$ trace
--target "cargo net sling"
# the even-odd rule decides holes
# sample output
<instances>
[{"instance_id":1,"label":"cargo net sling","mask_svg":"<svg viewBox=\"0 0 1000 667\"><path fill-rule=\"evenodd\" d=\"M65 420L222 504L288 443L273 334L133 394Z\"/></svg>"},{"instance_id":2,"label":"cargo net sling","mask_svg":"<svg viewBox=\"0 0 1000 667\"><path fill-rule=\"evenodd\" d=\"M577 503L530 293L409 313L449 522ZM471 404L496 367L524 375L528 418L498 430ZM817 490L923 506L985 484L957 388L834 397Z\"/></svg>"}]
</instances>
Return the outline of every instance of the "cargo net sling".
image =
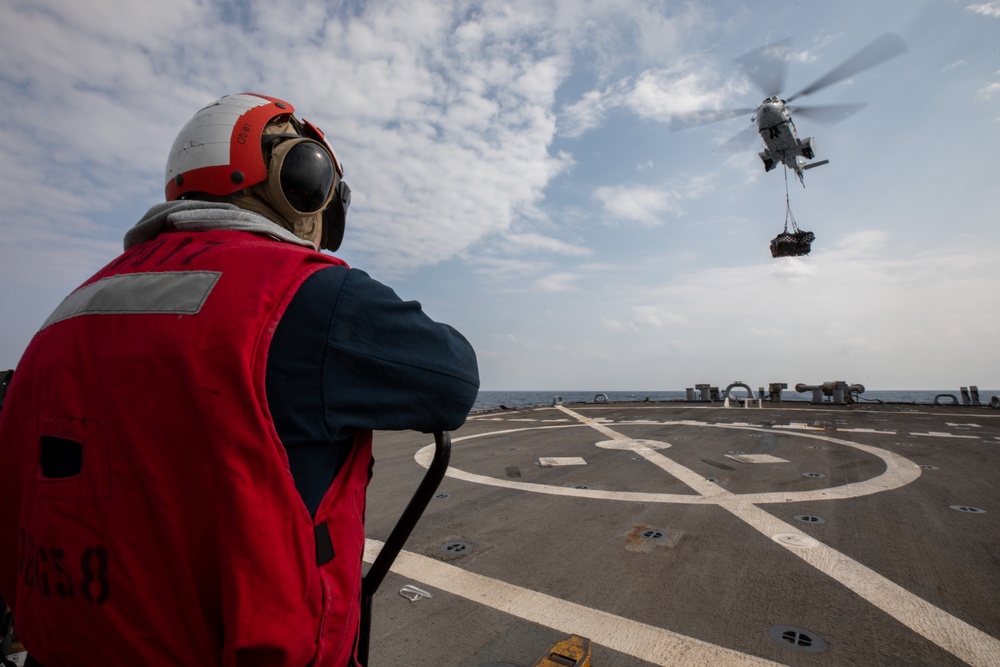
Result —
<instances>
[{"instance_id":1,"label":"cargo net sling","mask_svg":"<svg viewBox=\"0 0 1000 667\"><path fill-rule=\"evenodd\" d=\"M811 232L801 231L798 227L790 208L787 179L787 166L785 170L786 192L786 214L784 231L776 236L770 243L771 257L787 257L808 255L811 250L811 244L815 239L815 235ZM791 233L789 229L789 223L791 223Z\"/></svg>"}]
</instances>

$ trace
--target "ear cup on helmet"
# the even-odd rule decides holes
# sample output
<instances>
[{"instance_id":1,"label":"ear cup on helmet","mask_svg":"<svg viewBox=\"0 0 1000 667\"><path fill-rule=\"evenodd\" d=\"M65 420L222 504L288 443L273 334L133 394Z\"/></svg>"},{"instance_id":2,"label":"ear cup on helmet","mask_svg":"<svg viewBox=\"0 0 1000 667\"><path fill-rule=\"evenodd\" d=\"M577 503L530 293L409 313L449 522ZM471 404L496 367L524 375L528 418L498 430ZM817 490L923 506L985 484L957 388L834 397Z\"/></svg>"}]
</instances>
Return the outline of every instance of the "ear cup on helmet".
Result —
<instances>
[{"instance_id":1,"label":"ear cup on helmet","mask_svg":"<svg viewBox=\"0 0 1000 667\"><path fill-rule=\"evenodd\" d=\"M319 143L314 141L301 141L292 145L281 161L278 177L285 200L299 213L310 213L322 210L328 200L336 175L332 159Z\"/></svg>"},{"instance_id":2,"label":"ear cup on helmet","mask_svg":"<svg viewBox=\"0 0 1000 667\"><path fill-rule=\"evenodd\" d=\"M351 199L351 189L344 181L340 180L335 187L335 193L333 198L329 203L323 213L323 228L320 248L332 251L336 251L340 246L344 236L346 224L346 215Z\"/></svg>"},{"instance_id":3,"label":"ear cup on helmet","mask_svg":"<svg viewBox=\"0 0 1000 667\"><path fill-rule=\"evenodd\" d=\"M323 145L312 139L294 135L280 134L264 136L265 150L268 162L268 175L263 188L269 201L278 213L290 219L298 216L320 213L334 196L334 185L338 176L333 158Z\"/></svg>"}]
</instances>

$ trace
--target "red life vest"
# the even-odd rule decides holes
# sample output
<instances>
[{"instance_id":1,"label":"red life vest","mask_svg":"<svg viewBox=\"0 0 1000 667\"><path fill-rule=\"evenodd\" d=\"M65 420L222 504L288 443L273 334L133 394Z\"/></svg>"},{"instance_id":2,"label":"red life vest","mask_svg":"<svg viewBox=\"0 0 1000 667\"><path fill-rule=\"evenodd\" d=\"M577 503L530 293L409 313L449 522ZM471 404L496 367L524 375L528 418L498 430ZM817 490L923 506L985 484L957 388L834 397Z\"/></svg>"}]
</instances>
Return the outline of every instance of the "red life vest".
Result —
<instances>
[{"instance_id":1,"label":"red life vest","mask_svg":"<svg viewBox=\"0 0 1000 667\"><path fill-rule=\"evenodd\" d=\"M17 370L0 419L0 455L5 475L0 488L0 587L15 612L16 630L31 654L45 666L184 665L345 667L354 655L358 627L365 502L371 459L371 432L361 433L313 519L298 494L266 403L265 370L271 336L294 294L308 276L341 260L301 247L242 232L168 232L125 252L66 299L32 341Z\"/></svg>"}]
</instances>

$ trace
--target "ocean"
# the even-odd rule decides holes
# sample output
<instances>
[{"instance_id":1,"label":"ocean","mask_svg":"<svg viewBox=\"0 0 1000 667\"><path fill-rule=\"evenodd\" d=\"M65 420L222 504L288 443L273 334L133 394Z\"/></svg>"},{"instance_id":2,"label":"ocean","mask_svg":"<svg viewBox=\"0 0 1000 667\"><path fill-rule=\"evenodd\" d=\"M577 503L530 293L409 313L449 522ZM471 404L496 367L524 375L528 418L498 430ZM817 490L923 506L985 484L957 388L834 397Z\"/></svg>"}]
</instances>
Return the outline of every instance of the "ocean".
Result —
<instances>
[{"instance_id":1,"label":"ocean","mask_svg":"<svg viewBox=\"0 0 1000 667\"><path fill-rule=\"evenodd\" d=\"M538 406L552 405L557 395L565 403L594 403L596 397L602 395L610 402L653 401L683 401L686 397L686 391L480 391L472 411L505 408L524 408ZM951 394L961 402L962 396L958 388L949 390L868 390L859 395L858 403L877 402L933 405L935 396L941 394ZM801 393L791 390L784 390L781 397L785 400L809 401L811 397L811 392ZM979 389L981 404L988 405L992 395L1000 395L1000 391ZM735 396L746 396L745 390L738 388L733 391ZM720 387L721 392L726 387Z\"/></svg>"}]
</instances>

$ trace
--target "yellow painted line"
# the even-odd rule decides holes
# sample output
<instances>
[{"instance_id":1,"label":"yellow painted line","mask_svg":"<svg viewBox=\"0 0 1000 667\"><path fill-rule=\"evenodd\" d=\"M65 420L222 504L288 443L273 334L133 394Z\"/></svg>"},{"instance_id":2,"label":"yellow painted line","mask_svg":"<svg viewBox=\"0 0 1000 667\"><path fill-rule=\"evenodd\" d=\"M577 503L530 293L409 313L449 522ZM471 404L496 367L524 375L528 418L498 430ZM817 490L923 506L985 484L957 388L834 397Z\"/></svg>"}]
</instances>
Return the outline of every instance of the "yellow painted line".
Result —
<instances>
[{"instance_id":1,"label":"yellow painted line","mask_svg":"<svg viewBox=\"0 0 1000 667\"><path fill-rule=\"evenodd\" d=\"M403 550L390 569L403 577L478 603L527 621L548 627L563 633L586 636L594 643L662 667L704 667L708 665L723 667L781 667L779 663L726 648L651 625L632 620L464 570L441 561ZM372 563L384 544L379 540L366 539L364 561Z\"/></svg>"}]
</instances>

